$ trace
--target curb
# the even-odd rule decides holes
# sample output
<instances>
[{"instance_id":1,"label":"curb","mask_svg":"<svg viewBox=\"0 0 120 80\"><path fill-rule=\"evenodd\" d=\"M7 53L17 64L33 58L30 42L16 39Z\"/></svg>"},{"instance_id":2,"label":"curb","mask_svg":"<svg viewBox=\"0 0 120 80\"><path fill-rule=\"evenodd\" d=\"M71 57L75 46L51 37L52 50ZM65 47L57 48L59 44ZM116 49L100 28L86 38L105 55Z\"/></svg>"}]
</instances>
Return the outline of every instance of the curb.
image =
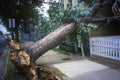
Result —
<instances>
[{"instance_id":1,"label":"curb","mask_svg":"<svg viewBox=\"0 0 120 80\"><path fill-rule=\"evenodd\" d=\"M0 58L1 58L0 63L0 80L4 80L6 73L8 60L8 54L9 50L6 46L6 48L3 52L3 53Z\"/></svg>"}]
</instances>

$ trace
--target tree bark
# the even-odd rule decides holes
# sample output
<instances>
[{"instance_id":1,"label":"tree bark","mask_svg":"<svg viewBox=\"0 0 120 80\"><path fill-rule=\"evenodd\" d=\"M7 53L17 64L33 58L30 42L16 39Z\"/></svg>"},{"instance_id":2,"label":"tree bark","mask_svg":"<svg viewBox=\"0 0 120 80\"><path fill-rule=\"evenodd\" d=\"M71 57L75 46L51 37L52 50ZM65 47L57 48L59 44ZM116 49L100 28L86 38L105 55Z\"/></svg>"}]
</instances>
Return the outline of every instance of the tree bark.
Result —
<instances>
[{"instance_id":1,"label":"tree bark","mask_svg":"<svg viewBox=\"0 0 120 80\"><path fill-rule=\"evenodd\" d=\"M70 24L60 26L60 27L53 32L52 32L40 40L36 42L30 46L26 46L28 47L25 49L29 49L27 50L29 54L30 52L31 58L31 62L34 63L35 63L36 60L42 55L50 49L51 49L59 45L62 39L68 34L74 31L75 29L76 28L74 23L70 23Z\"/></svg>"},{"instance_id":2,"label":"tree bark","mask_svg":"<svg viewBox=\"0 0 120 80\"><path fill-rule=\"evenodd\" d=\"M109 1L111 0L96 0L96 3L92 6L93 8L92 13L93 17L96 13L97 14L98 11L105 6L110 4ZM113 4L112 2L111 4Z\"/></svg>"},{"instance_id":3,"label":"tree bark","mask_svg":"<svg viewBox=\"0 0 120 80\"><path fill-rule=\"evenodd\" d=\"M86 23L105 23L115 21L120 21L120 16L116 16L108 17L101 17L97 18L86 16L87 17L83 17L79 19L80 24L81 22Z\"/></svg>"}]
</instances>

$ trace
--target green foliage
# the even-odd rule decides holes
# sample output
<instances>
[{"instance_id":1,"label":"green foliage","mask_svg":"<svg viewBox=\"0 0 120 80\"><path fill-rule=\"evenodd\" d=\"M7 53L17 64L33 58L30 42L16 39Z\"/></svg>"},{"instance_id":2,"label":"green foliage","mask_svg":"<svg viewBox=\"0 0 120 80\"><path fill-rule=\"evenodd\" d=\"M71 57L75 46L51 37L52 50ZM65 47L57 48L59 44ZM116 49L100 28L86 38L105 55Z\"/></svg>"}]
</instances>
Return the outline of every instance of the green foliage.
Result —
<instances>
[{"instance_id":1,"label":"green foliage","mask_svg":"<svg viewBox=\"0 0 120 80\"><path fill-rule=\"evenodd\" d=\"M42 0L0 0L0 19L1 19L3 23L8 29L9 31L8 24L8 19L10 18L14 18L16 21L16 28L21 29L17 26L22 24L22 28L23 28L22 30L26 30L24 28L25 28L26 26L27 28L29 23L33 23L34 25L38 25L37 24L39 20L39 12L37 8L37 7L41 6L42 2Z\"/></svg>"},{"instance_id":2,"label":"green foliage","mask_svg":"<svg viewBox=\"0 0 120 80\"><path fill-rule=\"evenodd\" d=\"M89 16L93 15L91 13L92 8L86 7L88 8L83 8L79 9L76 5L76 7L70 7L66 9L65 10L63 4L54 2L55 3L51 3L50 6L49 11L48 9L49 18L47 18L47 19L41 16L41 22L40 20L39 25L36 29L36 33L38 33L40 37L40 38L44 37L44 36L58 27L63 24L74 22L75 23L77 27L76 32L75 32L71 34L70 34L64 38L61 45L60 44L60 49L63 49L67 51L74 52L80 52L83 57L85 53L87 53L86 51L90 50L88 49L89 47L88 48L89 44L88 41L89 37L88 32L88 28L96 28L94 29L98 28L97 24L86 23L82 23L78 22L78 19L81 17L90 15ZM85 50L86 49L88 50Z\"/></svg>"},{"instance_id":3,"label":"green foliage","mask_svg":"<svg viewBox=\"0 0 120 80\"><path fill-rule=\"evenodd\" d=\"M16 70L13 64L10 60L9 58L7 66L7 70L5 78L5 80L24 80L22 76L21 78L21 76L16 74Z\"/></svg>"},{"instance_id":4,"label":"green foliage","mask_svg":"<svg viewBox=\"0 0 120 80\"><path fill-rule=\"evenodd\" d=\"M46 17L40 16L40 20L38 26L36 26L34 32L35 30L35 32L38 37L35 39L37 40L42 38L50 32L49 22L48 21Z\"/></svg>"},{"instance_id":5,"label":"green foliage","mask_svg":"<svg viewBox=\"0 0 120 80\"><path fill-rule=\"evenodd\" d=\"M64 10L64 8L63 4L54 2L55 3L51 3L50 9L48 11L50 17L50 21L53 22L58 23L59 22L61 24L65 23L76 22L76 20L78 17L78 13L79 13L77 9L78 8L71 8ZM56 20L57 20L57 21L56 22Z\"/></svg>"},{"instance_id":6,"label":"green foliage","mask_svg":"<svg viewBox=\"0 0 120 80\"><path fill-rule=\"evenodd\" d=\"M63 50L56 48L51 49L61 54L64 54L69 55L71 54Z\"/></svg>"},{"instance_id":7,"label":"green foliage","mask_svg":"<svg viewBox=\"0 0 120 80\"><path fill-rule=\"evenodd\" d=\"M70 7L66 9L64 9L63 4L59 3L52 3L49 10L48 11L50 18L51 25L52 24L64 24L74 22L76 24L77 28L76 32L73 33L75 34L70 34L66 37L63 40L61 46L60 44L60 49L62 49L72 52L80 52L82 55L83 57L86 52L85 48L86 49L88 50L89 46L88 48L89 45L88 44L89 37L88 32L88 28L95 28L99 27L95 24L87 23L82 23L78 22L78 20L79 18L85 16L89 16L87 15L91 16L92 14L91 15L92 8L86 7L88 8L81 8L81 9L76 6L77 7ZM56 25L53 25L53 27L56 27Z\"/></svg>"}]
</instances>

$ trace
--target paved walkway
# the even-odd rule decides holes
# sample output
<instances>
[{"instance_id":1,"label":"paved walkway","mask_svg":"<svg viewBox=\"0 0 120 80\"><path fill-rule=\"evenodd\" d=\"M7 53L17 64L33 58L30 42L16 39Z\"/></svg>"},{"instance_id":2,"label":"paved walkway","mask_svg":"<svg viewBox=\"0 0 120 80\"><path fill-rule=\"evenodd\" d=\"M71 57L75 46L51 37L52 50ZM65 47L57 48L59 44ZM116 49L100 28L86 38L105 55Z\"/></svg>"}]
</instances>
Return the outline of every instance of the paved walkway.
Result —
<instances>
[{"instance_id":1,"label":"paved walkway","mask_svg":"<svg viewBox=\"0 0 120 80\"><path fill-rule=\"evenodd\" d=\"M82 59L79 57L78 59L78 55L75 59L75 57L67 56L65 54L65 56L61 54L57 54L57 53L53 51L49 51L35 62L38 64L42 63L47 64L49 64L47 63L51 64L57 68L67 76L65 79L66 80L120 80L120 72L116 70L112 69L111 69L108 67L94 62L87 59ZM72 59L67 61L63 60L63 58L68 58L68 57Z\"/></svg>"},{"instance_id":2,"label":"paved walkway","mask_svg":"<svg viewBox=\"0 0 120 80\"><path fill-rule=\"evenodd\" d=\"M120 80L120 72L116 70L112 69L111 69L108 67L94 62L87 60L80 60L78 61L68 62L66 63L54 64L54 66L64 73L68 78L66 79L69 80Z\"/></svg>"},{"instance_id":3,"label":"paved walkway","mask_svg":"<svg viewBox=\"0 0 120 80\"><path fill-rule=\"evenodd\" d=\"M49 51L44 54L45 55L40 56L40 57L36 62L36 64L54 64L67 62L74 61L82 59L79 55L70 56L68 55L64 55L52 50L49 50Z\"/></svg>"}]
</instances>

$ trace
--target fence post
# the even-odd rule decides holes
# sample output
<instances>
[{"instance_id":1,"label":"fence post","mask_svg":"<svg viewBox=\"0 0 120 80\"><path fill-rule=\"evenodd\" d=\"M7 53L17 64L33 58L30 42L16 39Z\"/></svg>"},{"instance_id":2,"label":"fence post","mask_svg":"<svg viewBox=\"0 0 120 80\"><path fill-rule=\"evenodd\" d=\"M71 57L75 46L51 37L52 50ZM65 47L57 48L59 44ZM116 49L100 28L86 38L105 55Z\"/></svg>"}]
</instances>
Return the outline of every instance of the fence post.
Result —
<instances>
[{"instance_id":1,"label":"fence post","mask_svg":"<svg viewBox=\"0 0 120 80\"><path fill-rule=\"evenodd\" d=\"M89 40L90 52L90 57L92 57L93 51L93 41L91 37Z\"/></svg>"},{"instance_id":2,"label":"fence post","mask_svg":"<svg viewBox=\"0 0 120 80\"><path fill-rule=\"evenodd\" d=\"M118 44L117 42L118 46L118 59L120 62L120 37L118 40Z\"/></svg>"}]
</instances>

